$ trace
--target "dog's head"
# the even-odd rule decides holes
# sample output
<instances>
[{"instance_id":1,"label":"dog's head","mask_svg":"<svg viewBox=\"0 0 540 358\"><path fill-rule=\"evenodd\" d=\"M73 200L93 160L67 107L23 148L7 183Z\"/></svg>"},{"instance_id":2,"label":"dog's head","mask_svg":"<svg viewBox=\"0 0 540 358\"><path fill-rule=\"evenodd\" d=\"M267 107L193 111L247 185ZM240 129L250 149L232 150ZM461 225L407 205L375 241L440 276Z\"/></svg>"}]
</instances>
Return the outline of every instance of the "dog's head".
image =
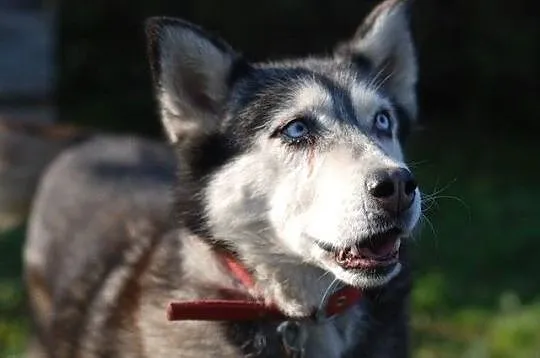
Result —
<instances>
[{"instance_id":1,"label":"dog's head","mask_svg":"<svg viewBox=\"0 0 540 358\"><path fill-rule=\"evenodd\" d=\"M250 63L221 40L184 21L167 18L151 18L147 24L151 64L164 126L169 139L177 148L180 159L180 182L178 186L178 214L183 225L217 245L226 246L242 257L258 253L290 262L309 263L330 272L346 283L360 287L374 287L384 284L400 270L396 254L401 239L409 234L419 219L421 198L414 178L404 162L400 140L416 117L415 85L417 78L416 59L409 29L405 1L389 0L378 6L368 17L351 40L340 44L332 55L269 63Z\"/></svg>"}]
</instances>

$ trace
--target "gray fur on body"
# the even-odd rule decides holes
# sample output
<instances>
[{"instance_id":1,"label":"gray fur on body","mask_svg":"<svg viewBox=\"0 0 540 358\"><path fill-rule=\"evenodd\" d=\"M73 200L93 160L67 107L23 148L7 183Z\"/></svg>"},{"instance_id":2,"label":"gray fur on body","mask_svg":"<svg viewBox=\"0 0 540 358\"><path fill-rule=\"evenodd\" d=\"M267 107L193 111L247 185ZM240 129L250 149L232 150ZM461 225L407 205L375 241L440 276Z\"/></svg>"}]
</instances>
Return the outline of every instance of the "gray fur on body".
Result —
<instances>
[{"instance_id":1,"label":"gray fur on body","mask_svg":"<svg viewBox=\"0 0 540 358\"><path fill-rule=\"evenodd\" d=\"M172 154L165 145L129 137L125 138L109 137L93 139L64 153L48 171L41 185L34 207L39 212L31 218L25 255L26 268L41 353L48 352L47 357L70 357L78 351L81 357L231 357L248 356L275 357L280 355L281 344L275 332L276 324L230 324L202 322L167 322L165 314L166 303L173 300L219 297L217 291L226 282L232 283L231 277L223 273L206 242L168 227L170 188L173 182L174 162ZM352 325L341 322L337 325L355 333L358 349L351 357L405 357L407 349L406 336L406 299L409 289L409 272L405 269L383 289L370 292L345 320L353 319ZM314 340L331 343L336 333L336 327L322 327L311 332ZM307 357L318 357L310 353Z\"/></svg>"},{"instance_id":2,"label":"gray fur on body","mask_svg":"<svg viewBox=\"0 0 540 358\"><path fill-rule=\"evenodd\" d=\"M336 280L364 289L364 299L344 314L323 324L304 323L307 334L306 357L408 357L407 301L411 282L405 253L406 239L418 222L421 198L418 188L408 208L391 215L368 190L368 180L377 171L406 167L399 136L403 128L414 123L416 112L415 86L417 74L416 61L406 19L405 1L387 0L372 12L353 39L341 45L333 56L249 65L225 43L184 21L164 18L150 20L147 27L154 80L164 128L172 148L159 143L128 137L97 137L66 151L53 163L40 184L30 220L25 255L25 273L40 344L49 357L275 357L284 355L274 322L167 322L164 309L169 301L220 297L221 288L233 288L275 304L293 319L311 314ZM387 270L348 270L337 263L333 252L372 240L394 226L402 233L401 261ZM253 273L255 288L239 287L214 254L216 248L231 250ZM310 124L310 136L293 143L283 135L284 127L300 119ZM380 132L374 121L382 110L388 120L388 131Z\"/></svg>"}]
</instances>

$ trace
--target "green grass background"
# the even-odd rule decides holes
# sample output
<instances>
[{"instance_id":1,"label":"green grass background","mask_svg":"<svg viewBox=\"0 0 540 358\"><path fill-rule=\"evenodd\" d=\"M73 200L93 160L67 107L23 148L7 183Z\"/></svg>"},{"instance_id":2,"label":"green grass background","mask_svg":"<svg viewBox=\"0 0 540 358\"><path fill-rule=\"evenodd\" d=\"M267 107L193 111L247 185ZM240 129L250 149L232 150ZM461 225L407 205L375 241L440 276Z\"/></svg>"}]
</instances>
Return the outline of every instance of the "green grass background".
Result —
<instances>
[{"instance_id":1,"label":"green grass background","mask_svg":"<svg viewBox=\"0 0 540 358\"><path fill-rule=\"evenodd\" d=\"M523 156L523 137L516 141L507 133L479 135L483 131L466 129L459 137L445 135L457 131L440 126L419 134L409 148L411 163L428 198L425 204L425 213L431 223L425 222L413 245L416 281L413 296L412 323L413 327L414 357L429 358L461 357L468 358L540 358L540 262L535 255L540 252L540 208L536 203L540 202L540 189L534 175L525 174L539 172L540 162ZM3 234L0 238L0 357L19 357L24 347L29 323L24 302L24 292L21 280L21 249L25 229L20 228Z\"/></svg>"}]
</instances>

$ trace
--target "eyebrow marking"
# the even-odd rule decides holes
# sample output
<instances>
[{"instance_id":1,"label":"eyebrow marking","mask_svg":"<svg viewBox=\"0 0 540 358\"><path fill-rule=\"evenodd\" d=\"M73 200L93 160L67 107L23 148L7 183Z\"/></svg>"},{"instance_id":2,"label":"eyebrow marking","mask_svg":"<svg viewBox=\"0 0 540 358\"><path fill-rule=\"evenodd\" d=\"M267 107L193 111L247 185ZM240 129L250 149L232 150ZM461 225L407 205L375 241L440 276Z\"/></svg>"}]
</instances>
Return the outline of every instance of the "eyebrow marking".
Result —
<instances>
[{"instance_id":1,"label":"eyebrow marking","mask_svg":"<svg viewBox=\"0 0 540 358\"><path fill-rule=\"evenodd\" d=\"M355 107L351 96L347 88L341 85L336 81L321 74L313 73L309 79L305 79L300 90L296 94L298 99L295 105L304 109L307 107L317 107L326 104L331 110L333 115L336 119L348 122L352 124L357 123Z\"/></svg>"}]
</instances>

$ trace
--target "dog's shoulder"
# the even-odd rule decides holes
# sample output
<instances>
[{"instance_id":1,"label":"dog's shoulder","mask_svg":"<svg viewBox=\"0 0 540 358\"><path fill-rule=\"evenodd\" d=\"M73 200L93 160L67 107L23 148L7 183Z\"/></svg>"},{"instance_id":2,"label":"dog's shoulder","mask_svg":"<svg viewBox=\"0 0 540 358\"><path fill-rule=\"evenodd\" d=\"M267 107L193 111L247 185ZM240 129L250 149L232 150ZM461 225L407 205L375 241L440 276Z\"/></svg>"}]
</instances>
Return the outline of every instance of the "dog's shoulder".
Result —
<instances>
[{"instance_id":1,"label":"dog's shoulder","mask_svg":"<svg viewBox=\"0 0 540 358\"><path fill-rule=\"evenodd\" d=\"M130 137L94 137L61 153L50 165L39 183L28 225L27 238L24 250L25 260L25 273L36 316L37 325L63 339L67 347L86 338L80 330L74 329L74 325L87 317L89 326L111 315L119 297L123 295L122 291L130 288L129 284L135 276L140 275L140 264L151 249L169 229L170 189L174 180L175 163L172 151L161 143ZM47 319L50 310L54 310L53 321Z\"/></svg>"},{"instance_id":2,"label":"dog's shoulder","mask_svg":"<svg viewBox=\"0 0 540 358\"><path fill-rule=\"evenodd\" d=\"M27 262L39 266L44 265L41 260L59 261L51 258L59 256L49 250L58 251L75 256L74 263L80 262L81 256L88 257L89 250L99 256L100 247L118 244L130 236L129 231L133 229L133 223L143 218L147 221L167 221L170 208L170 188L174 180L174 156L164 144L130 137L96 137L65 151L49 166L39 184L33 204L27 235L26 255Z\"/></svg>"}]
</instances>

